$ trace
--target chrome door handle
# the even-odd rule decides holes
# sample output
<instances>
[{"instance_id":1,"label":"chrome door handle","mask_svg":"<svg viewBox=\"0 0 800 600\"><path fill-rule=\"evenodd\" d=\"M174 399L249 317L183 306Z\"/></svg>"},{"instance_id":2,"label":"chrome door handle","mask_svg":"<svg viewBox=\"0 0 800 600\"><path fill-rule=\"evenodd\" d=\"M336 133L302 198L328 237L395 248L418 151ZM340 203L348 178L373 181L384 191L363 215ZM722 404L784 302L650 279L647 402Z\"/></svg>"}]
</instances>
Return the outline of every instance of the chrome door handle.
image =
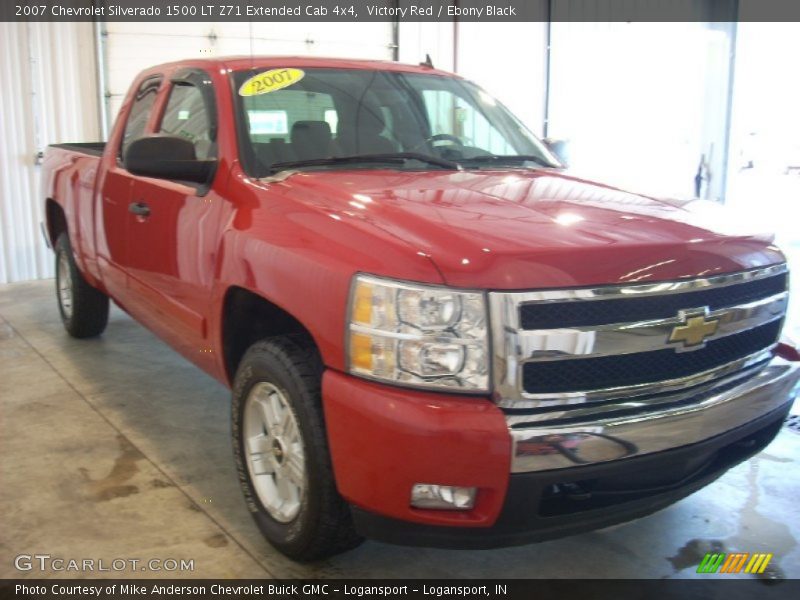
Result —
<instances>
[{"instance_id":1,"label":"chrome door handle","mask_svg":"<svg viewBox=\"0 0 800 600\"><path fill-rule=\"evenodd\" d=\"M149 207L146 203L139 201L141 202L132 202L129 206L129 212L138 216L144 217L148 217L151 212Z\"/></svg>"}]
</instances>

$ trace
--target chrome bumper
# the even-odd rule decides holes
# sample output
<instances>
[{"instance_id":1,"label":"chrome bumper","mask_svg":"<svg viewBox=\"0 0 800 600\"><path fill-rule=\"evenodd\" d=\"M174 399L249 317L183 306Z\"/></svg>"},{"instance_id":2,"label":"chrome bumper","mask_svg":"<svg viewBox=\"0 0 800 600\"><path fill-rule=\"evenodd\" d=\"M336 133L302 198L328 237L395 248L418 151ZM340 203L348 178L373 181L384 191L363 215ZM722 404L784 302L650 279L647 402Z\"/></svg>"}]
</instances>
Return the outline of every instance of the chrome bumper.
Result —
<instances>
[{"instance_id":1,"label":"chrome bumper","mask_svg":"<svg viewBox=\"0 0 800 600\"><path fill-rule=\"evenodd\" d=\"M633 417L613 419L594 419L590 422L562 427L520 427L508 419L513 444L512 472L516 473L560 469L616 460L658 452L696 443L730 431L791 402L797 394L800 377L800 364L787 364L777 358L774 363L741 385L710 396L692 405L639 414Z\"/></svg>"}]
</instances>

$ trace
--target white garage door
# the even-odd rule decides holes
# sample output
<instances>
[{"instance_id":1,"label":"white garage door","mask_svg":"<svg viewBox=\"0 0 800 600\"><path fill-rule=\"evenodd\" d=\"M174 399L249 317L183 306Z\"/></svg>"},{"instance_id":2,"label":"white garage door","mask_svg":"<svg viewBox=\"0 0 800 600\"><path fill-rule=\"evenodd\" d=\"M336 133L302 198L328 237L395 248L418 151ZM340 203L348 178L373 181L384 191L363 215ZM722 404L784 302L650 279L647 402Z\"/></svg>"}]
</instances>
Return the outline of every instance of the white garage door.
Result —
<instances>
[{"instance_id":1,"label":"white garage door","mask_svg":"<svg viewBox=\"0 0 800 600\"><path fill-rule=\"evenodd\" d=\"M113 22L107 24L107 34L105 38L107 65L108 119L113 121L131 81L139 71L152 65L186 58L257 54L268 55L306 55L389 60L393 59L392 24L387 22L365 23L280 23L128 23Z\"/></svg>"},{"instance_id":2,"label":"white garage door","mask_svg":"<svg viewBox=\"0 0 800 600\"><path fill-rule=\"evenodd\" d=\"M548 137L570 140L570 164L583 175L621 186L662 196L690 197L695 195L695 177L703 158L701 197L718 200L723 196L732 35L732 24L695 22L679 23L640 23L557 22L552 24Z\"/></svg>"}]
</instances>

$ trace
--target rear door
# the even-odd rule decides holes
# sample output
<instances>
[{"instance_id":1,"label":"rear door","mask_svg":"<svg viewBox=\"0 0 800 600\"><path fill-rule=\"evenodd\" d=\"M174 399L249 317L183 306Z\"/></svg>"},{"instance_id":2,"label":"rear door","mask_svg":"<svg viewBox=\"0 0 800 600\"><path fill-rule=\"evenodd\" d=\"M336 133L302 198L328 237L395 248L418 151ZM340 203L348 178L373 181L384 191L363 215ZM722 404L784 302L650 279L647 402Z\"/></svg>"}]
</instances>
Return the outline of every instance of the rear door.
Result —
<instances>
[{"instance_id":1,"label":"rear door","mask_svg":"<svg viewBox=\"0 0 800 600\"><path fill-rule=\"evenodd\" d=\"M207 308L212 281L220 198L211 188L211 182L204 184L143 177L137 177L133 183L130 199L131 207L146 208L147 215L129 213L127 261L129 293L136 301L134 311L137 317L185 352L201 352L205 347ZM183 137L193 141L197 159L217 159L217 116L213 85L210 76L201 69L183 69L171 78L160 120L155 129L156 133Z\"/></svg>"},{"instance_id":2,"label":"rear door","mask_svg":"<svg viewBox=\"0 0 800 600\"><path fill-rule=\"evenodd\" d=\"M103 179L98 182L100 196L98 204L97 227L97 255L104 284L113 297L125 305L126 301L127 278L124 270L128 260L127 228L130 219L129 204L133 184L136 178L123 167L122 158L126 149L131 142L147 133L148 127L163 79L160 74L145 79L138 87L131 101L130 109L126 116L123 111L120 118L125 118L125 124L120 139L108 142L116 145L115 152L104 158L105 168L101 171Z\"/></svg>"}]
</instances>

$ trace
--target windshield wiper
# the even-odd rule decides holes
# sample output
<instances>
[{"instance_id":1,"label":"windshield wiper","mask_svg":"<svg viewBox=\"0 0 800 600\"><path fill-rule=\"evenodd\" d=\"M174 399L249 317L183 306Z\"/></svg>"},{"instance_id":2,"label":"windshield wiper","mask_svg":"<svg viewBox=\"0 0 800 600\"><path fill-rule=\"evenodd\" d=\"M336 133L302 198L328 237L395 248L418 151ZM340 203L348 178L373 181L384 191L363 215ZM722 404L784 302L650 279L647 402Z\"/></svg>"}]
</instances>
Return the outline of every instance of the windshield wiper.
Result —
<instances>
[{"instance_id":1,"label":"windshield wiper","mask_svg":"<svg viewBox=\"0 0 800 600\"><path fill-rule=\"evenodd\" d=\"M492 155L482 155L470 158L460 159L459 163L466 164L508 164L515 165L527 162L533 162L542 166L549 167L558 167L541 157L534 155Z\"/></svg>"},{"instance_id":2,"label":"windshield wiper","mask_svg":"<svg viewBox=\"0 0 800 600\"><path fill-rule=\"evenodd\" d=\"M284 170L296 168L322 166L332 166L365 163L390 164L404 164L410 161L415 161L442 168L458 170L462 167L457 163L444 159L419 153L407 152L371 154L323 158L272 163L269 167L269 172L274 173Z\"/></svg>"}]
</instances>

